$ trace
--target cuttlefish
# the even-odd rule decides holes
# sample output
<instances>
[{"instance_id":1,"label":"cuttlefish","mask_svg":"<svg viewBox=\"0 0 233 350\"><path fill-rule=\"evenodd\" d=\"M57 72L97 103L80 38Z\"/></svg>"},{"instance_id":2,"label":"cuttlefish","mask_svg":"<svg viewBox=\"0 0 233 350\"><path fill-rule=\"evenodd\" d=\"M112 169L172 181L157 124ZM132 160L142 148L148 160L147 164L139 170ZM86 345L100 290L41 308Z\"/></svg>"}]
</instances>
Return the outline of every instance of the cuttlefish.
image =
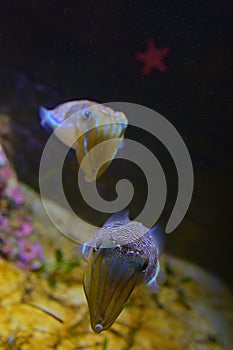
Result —
<instances>
[{"instance_id":1,"label":"cuttlefish","mask_svg":"<svg viewBox=\"0 0 233 350\"><path fill-rule=\"evenodd\" d=\"M95 181L108 167L115 156L122 140L123 140L125 130L128 124L127 118L123 112L115 111L112 109L96 102L87 100L78 100L64 103L51 110L49 110L43 107L39 107L39 113L42 127L54 131L55 135L66 145L74 149L76 153L77 160L81 168L84 172L86 181L91 182ZM111 140L111 142L103 142ZM93 148L98 145L98 148ZM85 161L83 162L84 157Z\"/></svg>"},{"instance_id":2,"label":"cuttlefish","mask_svg":"<svg viewBox=\"0 0 233 350\"><path fill-rule=\"evenodd\" d=\"M142 223L135 221L131 221L128 216L128 212L121 212L114 215L108 219L102 228L87 242L77 248L79 253L87 262L87 268L84 277L84 289L90 312L91 327L97 333L107 329L112 325L123 309L127 301L135 287L143 283L147 285L152 292L160 292L158 284L163 282L165 277L160 268L159 260L160 252L160 244L157 238L161 236L160 228L157 226L151 229L146 228Z\"/></svg>"}]
</instances>

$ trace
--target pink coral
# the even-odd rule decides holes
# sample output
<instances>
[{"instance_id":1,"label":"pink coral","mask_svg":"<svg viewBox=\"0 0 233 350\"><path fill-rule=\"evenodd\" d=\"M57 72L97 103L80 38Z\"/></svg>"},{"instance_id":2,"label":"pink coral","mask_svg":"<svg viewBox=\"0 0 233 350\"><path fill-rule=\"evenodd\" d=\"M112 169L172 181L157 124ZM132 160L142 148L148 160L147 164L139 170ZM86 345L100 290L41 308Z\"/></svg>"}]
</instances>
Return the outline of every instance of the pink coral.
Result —
<instances>
[{"instance_id":1,"label":"pink coral","mask_svg":"<svg viewBox=\"0 0 233 350\"><path fill-rule=\"evenodd\" d=\"M15 236L19 238L24 237L29 235L33 232L33 228L31 223L28 221L26 221L22 223L20 229L16 230L15 231Z\"/></svg>"},{"instance_id":2,"label":"pink coral","mask_svg":"<svg viewBox=\"0 0 233 350\"><path fill-rule=\"evenodd\" d=\"M39 242L31 242L31 236L33 232L33 226L29 215L24 207L24 200L23 193L17 181L17 178L13 170L10 166L2 148L0 144L0 255L1 257L15 262L21 268L25 270L38 268L44 260L43 251Z\"/></svg>"},{"instance_id":3,"label":"pink coral","mask_svg":"<svg viewBox=\"0 0 233 350\"><path fill-rule=\"evenodd\" d=\"M0 176L2 180L7 182L8 181L13 177L14 179L15 177L15 175L12 169L9 164L7 164L3 166L0 169Z\"/></svg>"},{"instance_id":4,"label":"pink coral","mask_svg":"<svg viewBox=\"0 0 233 350\"><path fill-rule=\"evenodd\" d=\"M6 232L10 230L10 227L9 218L5 217L0 215L0 229Z\"/></svg>"},{"instance_id":5,"label":"pink coral","mask_svg":"<svg viewBox=\"0 0 233 350\"><path fill-rule=\"evenodd\" d=\"M19 248L19 252L18 257L19 260L17 264L19 267L19 265L24 266L25 269L27 266L33 269L37 266L36 262L40 262L44 260L43 251L40 244L37 242L33 243L29 243L26 239L22 239L18 241Z\"/></svg>"},{"instance_id":6,"label":"pink coral","mask_svg":"<svg viewBox=\"0 0 233 350\"><path fill-rule=\"evenodd\" d=\"M14 187L7 188L5 192L7 196L13 200L14 200L14 201L16 205L20 205L23 204L24 200L23 194L21 189L17 186L12 186Z\"/></svg>"}]
</instances>

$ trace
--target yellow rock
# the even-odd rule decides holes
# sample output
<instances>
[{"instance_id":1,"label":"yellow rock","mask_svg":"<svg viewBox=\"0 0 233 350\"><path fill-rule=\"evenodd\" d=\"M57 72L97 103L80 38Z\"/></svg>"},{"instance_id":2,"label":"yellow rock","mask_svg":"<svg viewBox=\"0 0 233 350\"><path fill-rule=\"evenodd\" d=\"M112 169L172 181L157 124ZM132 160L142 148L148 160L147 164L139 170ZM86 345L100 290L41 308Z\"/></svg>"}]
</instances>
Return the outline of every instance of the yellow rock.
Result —
<instances>
[{"instance_id":1,"label":"yellow rock","mask_svg":"<svg viewBox=\"0 0 233 350\"><path fill-rule=\"evenodd\" d=\"M194 350L210 350L231 349L232 340L230 336L232 325L232 295L219 280L202 269L189 263L169 256L164 256L164 263L169 264L173 272L168 278L168 282L163 286L160 295L151 295L147 289L143 287L137 289L133 294L122 313L110 330L97 334L93 333L90 327L88 308L85 299L82 286L82 280L85 263L75 267L69 274L63 274L62 269L55 272L52 268L42 273L25 273L6 261L0 260L0 349L31 349L35 350L48 349L69 350L74 349L125 350L129 349L138 350L179 350L183 349ZM54 249L60 247L68 260L71 255L71 249L74 245L67 239L59 233L46 217L39 199L34 193L25 189L27 198L30 199L35 226L38 230L38 237L44 246L49 264L53 264ZM53 314L64 321L63 324L42 309ZM56 208L60 216L62 209ZM55 280L55 285L51 286L51 280ZM64 217L69 214L64 213Z\"/></svg>"}]
</instances>

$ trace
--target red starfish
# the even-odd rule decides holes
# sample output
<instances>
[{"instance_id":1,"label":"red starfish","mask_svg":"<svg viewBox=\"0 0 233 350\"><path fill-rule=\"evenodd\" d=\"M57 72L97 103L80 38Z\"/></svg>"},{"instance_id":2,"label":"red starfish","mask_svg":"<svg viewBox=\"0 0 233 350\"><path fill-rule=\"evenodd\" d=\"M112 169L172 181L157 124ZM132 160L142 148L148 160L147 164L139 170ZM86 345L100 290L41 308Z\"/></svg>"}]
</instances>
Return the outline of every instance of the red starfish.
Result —
<instances>
[{"instance_id":1,"label":"red starfish","mask_svg":"<svg viewBox=\"0 0 233 350\"><path fill-rule=\"evenodd\" d=\"M144 62L144 66L142 70L142 75L146 76L147 75L148 75L155 69L159 70L160 72L164 73L168 70L167 66L162 62L163 58L167 56L170 53L171 49L170 47L166 47L159 49L156 48L156 45L154 40L152 39L148 39L147 44L147 51L144 52L140 52L136 53L135 58L140 61Z\"/></svg>"}]
</instances>

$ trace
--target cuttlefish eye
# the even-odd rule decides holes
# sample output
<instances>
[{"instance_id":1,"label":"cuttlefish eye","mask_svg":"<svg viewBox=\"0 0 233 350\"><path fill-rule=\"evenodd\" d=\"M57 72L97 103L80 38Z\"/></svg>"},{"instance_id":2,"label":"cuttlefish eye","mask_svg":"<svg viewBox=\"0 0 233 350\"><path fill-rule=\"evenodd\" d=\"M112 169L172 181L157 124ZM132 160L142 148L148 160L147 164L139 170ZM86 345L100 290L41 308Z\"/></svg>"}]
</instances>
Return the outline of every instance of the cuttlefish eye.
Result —
<instances>
[{"instance_id":1,"label":"cuttlefish eye","mask_svg":"<svg viewBox=\"0 0 233 350\"><path fill-rule=\"evenodd\" d=\"M92 248L93 253L97 253L99 250L101 246L101 244L97 243L93 248L93 250Z\"/></svg>"},{"instance_id":2,"label":"cuttlefish eye","mask_svg":"<svg viewBox=\"0 0 233 350\"><path fill-rule=\"evenodd\" d=\"M147 257L146 260L143 265L142 267L142 271L145 272L147 268L149 263L149 259Z\"/></svg>"},{"instance_id":3,"label":"cuttlefish eye","mask_svg":"<svg viewBox=\"0 0 233 350\"><path fill-rule=\"evenodd\" d=\"M84 116L88 118L92 117L92 112L89 110L85 110L83 114L84 114Z\"/></svg>"}]
</instances>

